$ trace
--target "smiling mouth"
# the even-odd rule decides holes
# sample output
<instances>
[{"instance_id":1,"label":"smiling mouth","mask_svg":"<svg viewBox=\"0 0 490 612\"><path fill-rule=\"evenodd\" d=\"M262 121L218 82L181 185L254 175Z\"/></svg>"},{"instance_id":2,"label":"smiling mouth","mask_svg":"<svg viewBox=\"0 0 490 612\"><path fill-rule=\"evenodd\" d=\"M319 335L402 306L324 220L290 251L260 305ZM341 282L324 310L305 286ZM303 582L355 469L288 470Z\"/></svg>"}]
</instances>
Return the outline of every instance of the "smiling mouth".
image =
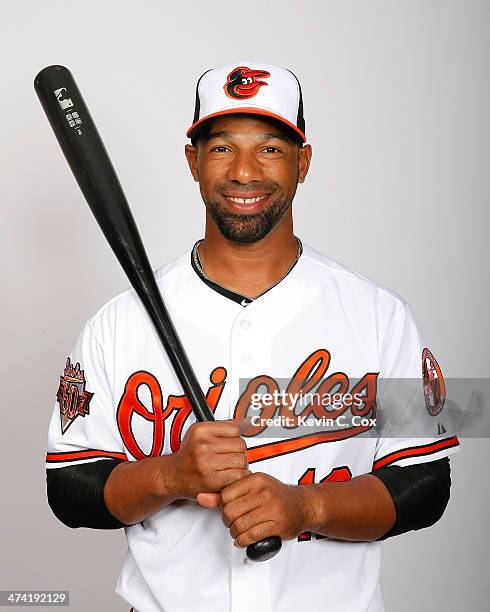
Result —
<instances>
[{"instance_id":1,"label":"smiling mouth","mask_svg":"<svg viewBox=\"0 0 490 612\"><path fill-rule=\"evenodd\" d=\"M245 198L243 197L238 197L224 194L224 198L236 204L246 206L250 206L260 202L268 197L271 194L263 194L258 196Z\"/></svg>"}]
</instances>

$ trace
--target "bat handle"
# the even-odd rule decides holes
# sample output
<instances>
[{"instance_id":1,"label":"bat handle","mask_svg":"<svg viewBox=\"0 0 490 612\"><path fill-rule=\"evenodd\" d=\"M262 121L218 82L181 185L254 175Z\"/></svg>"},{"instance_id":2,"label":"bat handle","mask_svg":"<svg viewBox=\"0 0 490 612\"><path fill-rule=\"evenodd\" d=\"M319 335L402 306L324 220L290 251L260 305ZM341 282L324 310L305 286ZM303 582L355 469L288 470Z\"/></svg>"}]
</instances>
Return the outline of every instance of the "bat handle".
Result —
<instances>
[{"instance_id":1,"label":"bat handle","mask_svg":"<svg viewBox=\"0 0 490 612\"><path fill-rule=\"evenodd\" d=\"M248 558L253 561L260 562L265 561L275 556L280 550L282 546L282 541L280 537L276 536L271 536L248 546L246 552Z\"/></svg>"}]
</instances>

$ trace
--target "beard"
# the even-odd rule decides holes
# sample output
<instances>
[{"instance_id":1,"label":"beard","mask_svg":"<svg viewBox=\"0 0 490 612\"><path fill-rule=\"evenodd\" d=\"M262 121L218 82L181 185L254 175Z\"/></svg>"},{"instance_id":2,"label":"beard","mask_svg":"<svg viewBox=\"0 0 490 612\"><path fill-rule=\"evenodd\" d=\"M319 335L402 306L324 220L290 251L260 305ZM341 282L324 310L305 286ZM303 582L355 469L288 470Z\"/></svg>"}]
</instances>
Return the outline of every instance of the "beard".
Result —
<instances>
[{"instance_id":1,"label":"beard","mask_svg":"<svg viewBox=\"0 0 490 612\"><path fill-rule=\"evenodd\" d=\"M223 205L217 202L212 202L205 206L222 235L228 240L241 243L253 243L261 240L281 221L289 207L289 203L285 201L277 201L261 212L252 215L230 213Z\"/></svg>"},{"instance_id":2,"label":"beard","mask_svg":"<svg viewBox=\"0 0 490 612\"><path fill-rule=\"evenodd\" d=\"M278 225L286 213L292 202L285 200L276 200L265 209L256 214L237 214L229 212L225 206L219 202L214 201L206 203L206 208L222 235L228 240L240 243L253 243L259 241L265 237L272 229Z\"/></svg>"}]
</instances>

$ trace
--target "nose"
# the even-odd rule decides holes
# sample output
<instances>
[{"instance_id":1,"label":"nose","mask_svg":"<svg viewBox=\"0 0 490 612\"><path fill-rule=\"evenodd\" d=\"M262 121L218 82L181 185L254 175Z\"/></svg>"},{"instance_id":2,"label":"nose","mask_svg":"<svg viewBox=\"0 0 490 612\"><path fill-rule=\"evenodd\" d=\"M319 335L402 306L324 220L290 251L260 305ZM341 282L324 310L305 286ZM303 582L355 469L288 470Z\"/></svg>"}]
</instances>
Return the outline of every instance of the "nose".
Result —
<instances>
[{"instance_id":1,"label":"nose","mask_svg":"<svg viewBox=\"0 0 490 612\"><path fill-rule=\"evenodd\" d=\"M242 183L246 183L255 180L259 181L263 179L263 169L256 156L254 151L238 150L235 154L232 162L229 166L227 176L228 180Z\"/></svg>"}]
</instances>

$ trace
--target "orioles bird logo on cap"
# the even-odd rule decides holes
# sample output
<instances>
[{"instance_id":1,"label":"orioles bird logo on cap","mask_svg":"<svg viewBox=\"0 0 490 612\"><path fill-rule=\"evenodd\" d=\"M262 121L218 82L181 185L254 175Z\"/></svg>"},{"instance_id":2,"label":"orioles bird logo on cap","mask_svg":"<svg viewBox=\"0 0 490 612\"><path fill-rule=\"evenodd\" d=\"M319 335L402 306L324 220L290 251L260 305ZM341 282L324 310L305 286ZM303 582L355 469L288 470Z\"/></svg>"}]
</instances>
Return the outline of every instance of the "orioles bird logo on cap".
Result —
<instances>
[{"instance_id":1,"label":"orioles bird logo on cap","mask_svg":"<svg viewBox=\"0 0 490 612\"><path fill-rule=\"evenodd\" d=\"M243 66L241 66L234 69L227 77L227 81L224 86L224 91L228 97L242 99L246 99L254 97L262 86L267 86L266 82L256 79L270 77L270 73L263 70L254 70Z\"/></svg>"}]
</instances>

